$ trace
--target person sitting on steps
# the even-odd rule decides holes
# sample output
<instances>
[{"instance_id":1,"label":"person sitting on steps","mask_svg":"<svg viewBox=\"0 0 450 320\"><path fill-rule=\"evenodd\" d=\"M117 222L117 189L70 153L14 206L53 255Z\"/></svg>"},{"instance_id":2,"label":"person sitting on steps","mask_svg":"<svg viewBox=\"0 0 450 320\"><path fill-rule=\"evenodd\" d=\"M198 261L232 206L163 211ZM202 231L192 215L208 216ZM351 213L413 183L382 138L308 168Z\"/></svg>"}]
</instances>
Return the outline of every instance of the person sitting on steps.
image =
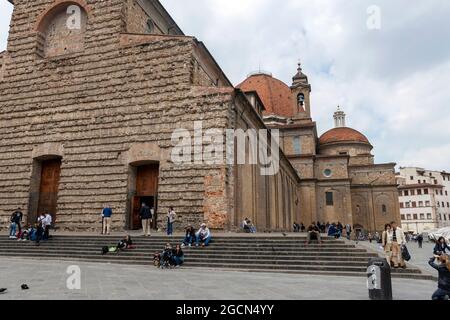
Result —
<instances>
[{"instance_id":1,"label":"person sitting on steps","mask_svg":"<svg viewBox=\"0 0 450 320\"><path fill-rule=\"evenodd\" d=\"M129 250L130 249L134 249L133 242L130 235L126 235L124 239L120 240L117 246L117 249L121 251Z\"/></svg>"},{"instance_id":2,"label":"person sitting on steps","mask_svg":"<svg viewBox=\"0 0 450 320\"><path fill-rule=\"evenodd\" d=\"M201 241L202 243L202 247L204 247L208 246L212 239L211 233L209 229L205 223L203 223L198 231L197 230L196 237L196 246L198 247L200 243Z\"/></svg>"},{"instance_id":3,"label":"person sitting on steps","mask_svg":"<svg viewBox=\"0 0 450 320\"><path fill-rule=\"evenodd\" d=\"M339 239L341 237L341 233L336 224L332 224L329 228L328 232L328 236L333 237L336 239Z\"/></svg>"},{"instance_id":4,"label":"person sitting on steps","mask_svg":"<svg viewBox=\"0 0 450 320\"><path fill-rule=\"evenodd\" d=\"M310 225L307 230L307 240L306 244L311 244L311 242L314 238L315 239L319 242L320 245L322 243L321 239L320 232L319 228L314 223Z\"/></svg>"},{"instance_id":5,"label":"person sitting on steps","mask_svg":"<svg viewBox=\"0 0 450 320\"><path fill-rule=\"evenodd\" d=\"M196 238L196 234L195 230L191 224L190 223L186 229L185 237L182 244L180 245L183 247L187 246L191 247L194 242Z\"/></svg>"},{"instance_id":6,"label":"person sitting on steps","mask_svg":"<svg viewBox=\"0 0 450 320\"><path fill-rule=\"evenodd\" d=\"M172 255L172 261L171 265L175 267L180 267L184 262L184 254L182 250L180 245L177 245L175 249L173 250Z\"/></svg>"}]
</instances>

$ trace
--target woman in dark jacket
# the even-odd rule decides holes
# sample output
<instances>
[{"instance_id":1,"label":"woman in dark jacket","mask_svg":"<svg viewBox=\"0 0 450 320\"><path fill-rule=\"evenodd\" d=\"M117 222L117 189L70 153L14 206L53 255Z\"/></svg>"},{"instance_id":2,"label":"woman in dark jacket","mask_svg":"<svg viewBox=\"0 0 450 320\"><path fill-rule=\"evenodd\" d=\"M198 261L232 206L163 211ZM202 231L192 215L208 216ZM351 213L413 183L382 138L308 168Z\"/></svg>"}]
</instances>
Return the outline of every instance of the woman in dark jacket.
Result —
<instances>
[{"instance_id":1,"label":"woman in dark jacket","mask_svg":"<svg viewBox=\"0 0 450 320\"><path fill-rule=\"evenodd\" d=\"M433 294L432 299L435 300L448 300L450 297L450 263L448 255L442 255L440 256L436 256L430 259L429 263L431 267L437 270L439 274L438 286L438 290ZM437 259L442 263L438 266L435 261Z\"/></svg>"},{"instance_id":2,"label":"woman in dark jacket","mask_svg":"<svg viewBox=\"0 0 450 320\"><path fill-rule=\"evenodd\" d=\"M172 264L176 267L177 267L181 266L184 262L184 254L182 250L180 245L177 245L175 249L173 250L172 255Z\"/></svg>"},{"instance_id":3,"label":"woman in dark jacket","mask_svg":"<svg viewBox=\"0 0 450 320\"><path fill-rule=\"evenodd\" d=\"M448 246L444 237L440 237L434 249L434 255L440 256L444 254L444 255L450 253L450 247Z\"/></svg>"},{"instance_id":4,"label":"woman in dark jacket","mask_svg":"<svg viewBox=\"0 0 450 320\"><path fill-rule=\"evenodd\" d=\"M195 241L196 237L195 235L196 231L193 227L192 225L188 225L188 226L186 229L185 239L184 240L182 244L183 247L188 245L191 246L194 241Z\"/></svg>"}]
</instances>

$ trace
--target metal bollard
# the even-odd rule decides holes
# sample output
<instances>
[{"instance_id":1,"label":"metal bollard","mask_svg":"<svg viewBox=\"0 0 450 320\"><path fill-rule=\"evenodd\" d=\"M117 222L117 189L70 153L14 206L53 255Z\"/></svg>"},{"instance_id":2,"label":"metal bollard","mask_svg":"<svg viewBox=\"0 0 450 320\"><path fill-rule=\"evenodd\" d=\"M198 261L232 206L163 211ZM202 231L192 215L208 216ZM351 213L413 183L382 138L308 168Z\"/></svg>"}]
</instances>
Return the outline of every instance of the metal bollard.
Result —
<instances>
[{"instance_id":1,"label":"metal bollard","mask_svg":"<svg viewBox=\"0 0 450 320\"><path fill-rule=\"evenodd\" d=\"M382 258L371 258L368 263L367 276L367 287L369 291L369 298L372 300L393 300L392 290L392 286L391 271L390 266L386 260Z\"/></svg>"}]
</instances>

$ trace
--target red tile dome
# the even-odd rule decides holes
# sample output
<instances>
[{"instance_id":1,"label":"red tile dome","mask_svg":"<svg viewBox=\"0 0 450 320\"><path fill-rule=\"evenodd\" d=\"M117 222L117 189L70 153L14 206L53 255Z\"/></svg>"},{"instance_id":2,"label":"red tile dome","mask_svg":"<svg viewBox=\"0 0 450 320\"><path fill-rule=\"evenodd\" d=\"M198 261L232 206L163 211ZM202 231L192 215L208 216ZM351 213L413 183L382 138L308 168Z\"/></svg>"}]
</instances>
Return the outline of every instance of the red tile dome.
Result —
<instances>
[{"instance_id":1,"label":"red tile dome","mask_svg":"<svg viewBox=\"0 0 450 320\"><path fill-rule=\"evenodd\" d=\"M247 79L237 86L240 89L245 92L256 91L263 103L266 109L264 113L266 115L273 115L273 114L285 117L290 117L294 116L291 89L283 82L275 78L268 74L261 74L250 75Z\"/></svg>"},{"instance_id":2,"label":"red tile dome","mask_svg":"<svg viewBox=\"0 0 450 320\"><path fill-rule=\"evenodd\" d=\"M351 128L345 127L339 127L330 130L323 134L319 139L319 144L321 145L333 143L346 142L357 142L371 145L366 136L358 131Z\"/></svg>"}]
</instances>

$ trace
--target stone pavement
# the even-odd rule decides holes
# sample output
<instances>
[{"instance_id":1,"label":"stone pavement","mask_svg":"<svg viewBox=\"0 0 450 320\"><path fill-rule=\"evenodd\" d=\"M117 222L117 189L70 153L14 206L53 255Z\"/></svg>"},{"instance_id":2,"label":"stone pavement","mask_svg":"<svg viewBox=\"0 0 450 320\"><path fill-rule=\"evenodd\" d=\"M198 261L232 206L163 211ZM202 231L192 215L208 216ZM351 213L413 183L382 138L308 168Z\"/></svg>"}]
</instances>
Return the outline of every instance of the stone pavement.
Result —
<instances>
[{"instance_id":1,"label":"stone pavement","mask_svg":"<svg viewBox=\"0 0 450 320\"><path fill-rule=\"evenodd\" d=\"M197 299L228 300L368 300L365 278L299 275L235 272L194 269L160 270L150 266L125 266L121 265L52 261L38 261L27 259L0 258L0 288L9 288L6 294L0 294L0 300L9 299L73 300L91 299L96 300L115 299L138 300L142 299L163 300L193 300ZM431 281L396 279L392 282L395 300L429 300L437 285ZM79 265L81 272L81 290L68 290L66 282L70 276L67 272L67 268L72 265ZM31 289L23 292L20 287L25 282Z\"/></svg>"}]
</instances>

